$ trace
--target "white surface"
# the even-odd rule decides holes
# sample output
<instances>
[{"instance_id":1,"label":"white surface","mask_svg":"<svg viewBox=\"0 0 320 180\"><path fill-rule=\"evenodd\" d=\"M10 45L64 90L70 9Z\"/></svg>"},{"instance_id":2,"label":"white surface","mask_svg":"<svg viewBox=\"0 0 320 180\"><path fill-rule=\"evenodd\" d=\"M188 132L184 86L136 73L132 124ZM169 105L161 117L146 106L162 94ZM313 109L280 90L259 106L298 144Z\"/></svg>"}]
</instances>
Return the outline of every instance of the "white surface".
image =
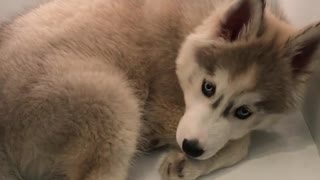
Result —
<instances>
[{"instance_id":1,"label":"white surface","mask_svg":"<svg viewBox=\"0 0 320 180\"><path fill-rule=\"evenodd\" d=\"M254 136L253 145L251 149L249 157L241 163L233 167L215 172L210 176L202 178L202 180L244 180L290 180L320 180L320 159L317 153L317 150L306 125L303 119L298 114L287 119L282 121L278 124L268 133L258 133ZM297 26L303 26L320 18L320 1L316 0L300 1L302 0L283 0L281 1L290 20ZM132 169L130 175L129 180L161 180L158 174L159 160L160 153L140 158ZM6 20L16 14L39 3L48 0L0 0L0 22Z\"/></svg>"},{"instance_id":2,"label":"white surface","mask_svg":"<svg viewBox=\"0 0 320 180\"><path fill-rule=\"evenodd\" d=\"M248 158L237 165L233 167L218 171L207 177L201 178L201 180L233 180L237 179L244 180L271 180L269 179L278 180L320 180L320 160L317 149L306 125L300 114L295 114L281 121L267 132L256 132L253 139L253 144ZM157 171L160 163L159 158L161 155L155 155L141 158L132 170L129 180L161 180Z\"/></svg>"}]
</instances>

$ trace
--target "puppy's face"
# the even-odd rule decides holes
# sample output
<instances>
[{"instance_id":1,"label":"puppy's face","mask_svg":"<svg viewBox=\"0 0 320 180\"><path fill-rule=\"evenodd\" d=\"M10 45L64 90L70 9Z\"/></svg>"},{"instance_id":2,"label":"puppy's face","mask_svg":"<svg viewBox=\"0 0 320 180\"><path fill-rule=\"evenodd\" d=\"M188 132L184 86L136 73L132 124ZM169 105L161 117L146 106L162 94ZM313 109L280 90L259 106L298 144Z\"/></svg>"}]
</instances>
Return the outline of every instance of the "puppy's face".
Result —
<instances>
[{"instance_id":1,"label":"puppy's face","mask_svg":"<svg viewBox=\"0 0 320 180\"><path fill-rule=\"evenodd\" d=\"M311 68L312 62L318 59L318 46L320 38L320 27L314 26L293 36L283 45L275 44L274 37L269 40L263 37L266 30L263 23L264 17L264 1L248 0L238 0L228 8L220 20L220 24L214 26L215 30L208 29L210 21L193 34L189 36L183 45L177 60L177 73L184 95L186 110L178 126L176 137L179 145L184 152L191 157L199 159L205 159L209 158L219 151L229 140L239 139L255 129L264 128L276 120L286 115L293 105L300 86L305 84L300 81L305 80L308 76L305 72Z\"/></svg>"}]
</instances>

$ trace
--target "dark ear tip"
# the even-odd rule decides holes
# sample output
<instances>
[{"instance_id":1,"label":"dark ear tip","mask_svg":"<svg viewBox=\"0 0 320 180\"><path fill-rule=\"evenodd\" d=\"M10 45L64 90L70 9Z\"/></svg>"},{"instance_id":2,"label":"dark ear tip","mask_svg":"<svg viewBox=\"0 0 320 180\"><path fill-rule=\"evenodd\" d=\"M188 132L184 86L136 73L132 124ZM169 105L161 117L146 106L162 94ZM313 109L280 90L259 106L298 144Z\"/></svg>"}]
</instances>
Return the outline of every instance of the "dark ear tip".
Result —
<instances>
[{"instance_id":1,"label":"dark ear tip","mask_svg":"<svg viewBox=\"0 0 320 180\"><path fill-rule=\"evenodd\" d=\"M315 53L317 53L319 49L320 43L320 34L315 34L314 36L304 39L303 42L295 43L294 42L295 39L291 40L292 41L290 42L295 44L294 53L291 57L291 64L293 71L295 75L300 73L305 72L312 63L312 61L319 59L314 57ZM309 30L310 32L310 28L306 30L302 33L302 34L295 38L305 38L304 35L308 33Z\"/></svg>"}]
</instances>

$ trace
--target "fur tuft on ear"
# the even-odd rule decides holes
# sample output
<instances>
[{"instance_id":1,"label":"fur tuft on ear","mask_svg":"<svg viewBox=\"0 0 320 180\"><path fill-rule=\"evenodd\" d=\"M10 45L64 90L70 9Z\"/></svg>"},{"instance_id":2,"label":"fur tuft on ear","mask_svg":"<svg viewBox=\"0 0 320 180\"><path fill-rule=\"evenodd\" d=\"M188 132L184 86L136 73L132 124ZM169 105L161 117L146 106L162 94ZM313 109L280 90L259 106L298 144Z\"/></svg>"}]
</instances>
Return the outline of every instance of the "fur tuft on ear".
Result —
<instances>
[{"instance_id":1,"label":"fur tuft on ear","mask_svg":"<svg viewBox=\"0 0 320 180\"><path fill-rule=\"evenodd\" d=\"M221 21L219 36L223 38L228 41L232 42L240 38L247 38L250 36L254 36L256 37L260 35L263 24L264 14L266 4L265 0L238 0L229 7L224 15L223 19Z\"/></svg>"},{"instance_id":2,"label":"fur tuft on ear","mask_svg":"<svg viewBox=\"0 0 320 180\"><path fill-rule=\"evenodd\" d=\"M320 61L320 23L319 23L308 27L293 37L288 40L285 46L286 50L286 56L289 57L293 75L295 77L300 76L304 74L313 70L313 65L318 62L315 61Z\"/></svg>"}]
</instances>

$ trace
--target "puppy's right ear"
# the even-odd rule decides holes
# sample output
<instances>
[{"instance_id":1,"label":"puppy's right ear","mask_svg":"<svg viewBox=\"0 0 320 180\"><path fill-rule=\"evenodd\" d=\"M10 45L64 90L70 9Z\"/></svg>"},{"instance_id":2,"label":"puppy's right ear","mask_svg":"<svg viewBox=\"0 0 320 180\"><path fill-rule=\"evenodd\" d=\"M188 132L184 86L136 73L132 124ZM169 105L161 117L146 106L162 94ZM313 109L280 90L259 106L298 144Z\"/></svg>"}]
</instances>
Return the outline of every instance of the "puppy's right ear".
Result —
<instances>
[{"instance_id":1,"label":"puppy's right ear","mask_svg":"<svg viewBox=\"0 0 320 180\"><path fill-rule=\"evenodd\" d=\"M302 30L294 36L289 39L285 45L285 55L291 67L292 71L292 75L295 79L308 78L315 68L315 65L318 65L320 58L320 23L309 26Z\"/></svg>"},{"instance_id":2,"label":"puppy's right ear","mask_svg":"<svg viewBox=\"0 0 320 180\"><path fill-rule=\"evenodd\" d=\"M226 12L223 13L222 18L219 25L218 35L227 41L232 42L242 38L248 38L254 36L259 36L263 23L265 8L265 4L266 6L265 0L236 0L231 6L227 8Z\"/></svg>"}]
</instances>

